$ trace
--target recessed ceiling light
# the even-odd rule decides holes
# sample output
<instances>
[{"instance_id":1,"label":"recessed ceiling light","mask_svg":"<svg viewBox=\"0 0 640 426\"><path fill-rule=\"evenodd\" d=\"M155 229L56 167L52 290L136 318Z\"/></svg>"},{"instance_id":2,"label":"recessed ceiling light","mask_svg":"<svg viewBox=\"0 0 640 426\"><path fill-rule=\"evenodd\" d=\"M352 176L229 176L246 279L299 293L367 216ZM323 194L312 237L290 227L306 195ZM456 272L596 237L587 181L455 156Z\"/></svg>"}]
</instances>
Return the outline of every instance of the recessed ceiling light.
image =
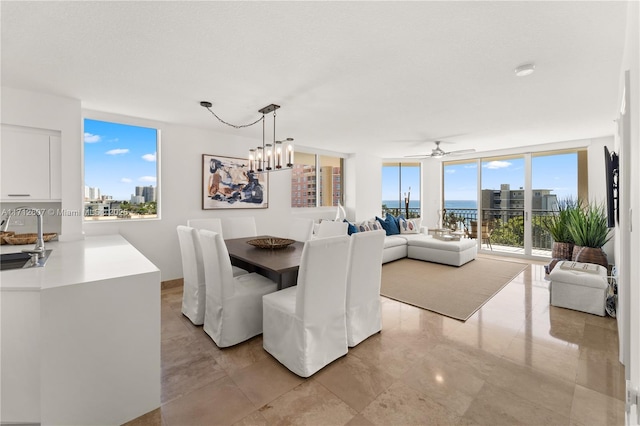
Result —
<instances>
[{"instance_id":1,"label":"recessed ceiling light","mask_svg":"<svg viewBox=\"0 0 640 426\"><path fill-rule=\"evenodd\" d=\"M529 75L533 73L536 66L532 63L528 63L530 64L525 64L517 67L514 71L515 71L516 76L521 77Z\"/></svg>"}]
</instances>

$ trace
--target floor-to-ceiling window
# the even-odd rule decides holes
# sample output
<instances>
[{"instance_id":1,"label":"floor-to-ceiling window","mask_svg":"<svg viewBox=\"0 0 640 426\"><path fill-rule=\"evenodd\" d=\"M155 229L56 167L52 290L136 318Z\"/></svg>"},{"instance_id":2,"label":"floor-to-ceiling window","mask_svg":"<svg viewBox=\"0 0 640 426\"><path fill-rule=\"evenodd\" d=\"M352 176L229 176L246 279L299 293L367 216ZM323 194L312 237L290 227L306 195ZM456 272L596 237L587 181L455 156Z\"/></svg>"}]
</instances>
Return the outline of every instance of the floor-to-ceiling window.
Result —
<instances>
[{"instance_id":1,"label":"floor-to-ceiling window","mask_svg":"<svg viewBox=\"0 0 640 426\"><path fill-rule=\"evenodd\" d=\"M525 159L523 155L510 156L483 158L481 164L481 192L479 221L488 235L487 239L491 244L489 248L493 249L494 244L509 247L512 252L524 254L525 212Z\"/></svg>"},{"instance_id":2,"label":"floor-to-ceiling window","mask_svg":"<svg viewBox=\"0 0 640 426\"><path fill-rule=\"evenodd\" d=\"M558 204L570 200L578 200L579 167L578 166L579 158L586 157L586 152L571 151L553 153L547 152L532 154L531 161L531 182L532 190L530 195L531 205L531 227L529 231L532 253L537 255L550 256L553 242L550 234L543 226L545 216L556 214L558 210ZM586 182L586 178L580 179Z\"/></svg>"},{"instance_id":3,"label":"floor-to-ceiling window","mask_svg":"<svg viewBox=\"0 0 640 426\"><path fill-rule=\"evenodd\" d=\"M397 216L401 214L408 218L420 217L421 213L420 208L420 176L421 174L420 163L391 162L383 164L382 171L382 210L384 214L388 213Z\"/></svg>"},{"instance_id":4,"label":"floor-to-ceiling window","mask_svg":"<svg viewBox=\"0 0 640 426\"><path fill-rule=\"evenodd\" d=\"M588 192L587 181L587 149L572 149L571 150L540 152L515 155L489 157L443 163L443 226L464 228L468 236L479 239L480 249L506 253L542 257L550 257L553 240L543 226L544 216L557 214L558 202L568 198L574 199L585 198Z\"/></svg>"},{"instance_id":5,"label":"floor-to-ceiling window","mask_svg":"<svg viewBox=\"0 0 640 426\"><path fill-rule=\"evenodd\" d=\"M444 198L444 209L441 213L440 221L441 226L450 227L454 225L470 231L471 222L476 219L478 203L477 204L478 169L477 160L469 161L455 161L444 163L443 168L444 180L443 178L444 188L443 192Z\"/></svg>"}]
</instances>

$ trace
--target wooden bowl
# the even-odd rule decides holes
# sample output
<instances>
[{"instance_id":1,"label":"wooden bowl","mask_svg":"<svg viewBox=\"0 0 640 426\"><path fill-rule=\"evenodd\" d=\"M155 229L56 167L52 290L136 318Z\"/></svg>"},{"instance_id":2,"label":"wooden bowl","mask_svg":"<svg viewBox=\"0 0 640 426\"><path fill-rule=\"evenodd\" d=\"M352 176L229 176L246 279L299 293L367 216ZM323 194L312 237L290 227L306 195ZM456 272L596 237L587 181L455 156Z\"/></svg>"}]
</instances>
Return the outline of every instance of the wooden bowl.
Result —
<instances>
[{"instance_id":1,"label":"wooden bowl","mask_svg":"<svg viewBox=\"0 0 640 426\"><path fill-rule=\"evenodd\" d=\"M296 240L281 238L258 238L247 241L247 243L256 247L264 249L280 249L285 248L294 243Z\"/></svg>"},{"instance_id":2,"label":"wooden bowl","mask_svg":"<svg viewBox=\"0 0 640 426\"><path fill-rule=\"evenodd\" d=\"M0 232L0 245L2 245L7 244L4 239L4 237L9 237L14 235L16 233L12 231L2 231L4 232Z\"/></svg>"},{"instance_id":3,"label":"wooden bowl","mask_svg":"<svg viewBox=\"0 0 640 426\"><path fill-rule=\"evenodd\" d=\"M37 233L31 233L17 234L11 233L14 235L4 236L2 238L3 242L12 245L16 245L35 244L37 240ZM57 236L57 233L43 233L43 239L46 243L51 240Z\"/></svg>"}]
</instances>

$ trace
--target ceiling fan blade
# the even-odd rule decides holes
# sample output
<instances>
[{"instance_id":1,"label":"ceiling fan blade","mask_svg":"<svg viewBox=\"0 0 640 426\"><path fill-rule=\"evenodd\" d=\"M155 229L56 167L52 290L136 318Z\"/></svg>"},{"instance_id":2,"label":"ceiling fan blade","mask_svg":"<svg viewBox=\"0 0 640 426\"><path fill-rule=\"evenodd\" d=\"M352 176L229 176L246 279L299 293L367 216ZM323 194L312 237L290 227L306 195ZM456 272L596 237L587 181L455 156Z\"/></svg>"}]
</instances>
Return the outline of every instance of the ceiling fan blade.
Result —
<instances>
[{"instance_id":1,"label":"ceiling fan blade","mask_svg":"<svg viewBox=\"0 0 640 426\"><path fill-rule=\"evenodd\" d=\"M422 154L418 155L407 155L403 157L405 158L430 158L431 156L432 155L427 155Z\"/></svg>"},{"instance_id":2,"label":"ceiling fan blade","mask_svg":"<svg viewBox=\"0 0 640 426\"><path fill-rule=\"evenodd\" d=\"M467 153L472 153L476 151L475 149L467 149L463 150L460 150L448 152L447 151L446 155L461 155Z\"/></svg>"}]
</instances>

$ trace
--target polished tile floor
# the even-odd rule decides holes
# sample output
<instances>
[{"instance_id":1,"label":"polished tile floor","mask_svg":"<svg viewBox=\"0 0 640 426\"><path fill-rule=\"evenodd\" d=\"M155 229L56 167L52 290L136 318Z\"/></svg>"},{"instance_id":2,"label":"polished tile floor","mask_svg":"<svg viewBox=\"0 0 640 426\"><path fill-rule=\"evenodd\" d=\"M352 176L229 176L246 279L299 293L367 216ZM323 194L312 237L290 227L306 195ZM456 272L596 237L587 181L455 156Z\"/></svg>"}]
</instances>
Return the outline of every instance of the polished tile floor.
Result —
<instances>
[{"instance_id":1,"label":"polished tile floor","mask_svg":"<svg viewBox=\"0 0 640 426\"><path fill-rule=\"evenodd\" d=\"M624 368L618 361L618 340L615 320L550 306L548 286L542 264L533 264L528 267L468 320L462 322L382 297L383 329L310 378L302 379L287 370L263 350L261 335L229 349L220 350L200 327L193 326L181 313L181 288L165 289L162 294L162 407L129 423L133 425L257 425L280 424L331 425L418 425L441 424L468 425L624 425Z\"/></svg>"}]
</instances>

